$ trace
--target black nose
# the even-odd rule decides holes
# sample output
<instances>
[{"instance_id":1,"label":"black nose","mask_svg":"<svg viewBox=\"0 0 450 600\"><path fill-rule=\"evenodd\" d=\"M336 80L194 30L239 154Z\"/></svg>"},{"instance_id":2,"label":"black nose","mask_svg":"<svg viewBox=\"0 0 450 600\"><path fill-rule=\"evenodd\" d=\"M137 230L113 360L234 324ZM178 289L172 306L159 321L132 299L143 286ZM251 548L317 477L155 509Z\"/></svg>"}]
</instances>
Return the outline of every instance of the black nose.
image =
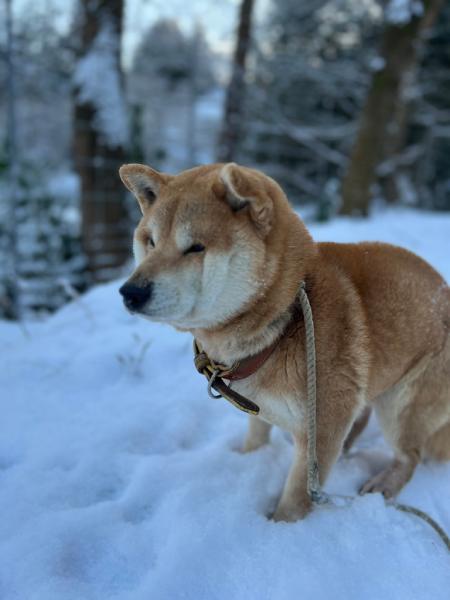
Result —
<instances>
[{"instance_id":1,"label":"black nose","mask_svg":"<svg viewBox=\"0 0 450 600\"><path fill-rule=\"evenodd\" d=\"M150 300L152 293L153 283L151 282L143 286L139 286L133 283L126 283L119 289L119 293L123 296L124 303L127 308L132 311L137 311L145 305Z\"/></svg>"}]
</instances>

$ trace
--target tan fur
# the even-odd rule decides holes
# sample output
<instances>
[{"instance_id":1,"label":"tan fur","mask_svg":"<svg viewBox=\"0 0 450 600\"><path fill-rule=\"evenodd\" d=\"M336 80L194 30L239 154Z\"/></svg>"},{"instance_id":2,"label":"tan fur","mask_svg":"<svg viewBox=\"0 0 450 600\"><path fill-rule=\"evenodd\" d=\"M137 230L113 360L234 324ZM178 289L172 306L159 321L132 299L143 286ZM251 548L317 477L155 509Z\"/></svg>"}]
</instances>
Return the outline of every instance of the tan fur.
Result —
<instances>
[{"instance_id":1,"label":"tan fur","mask_svg":"<svg viewBox=\"0 0 450 600\"><path fill-rule=\"evenodd\" d=\"M155 298L139 312L151 319L161 320L194 333L213 360L226 364L259 351L280 336L293 315L293 305L301 280L305 280L315 322L317 361L317 450L322 483L326 478L349 435L348 447L365 425L371 405L376 409L384 434L395 450L395 459L387 469L363 486L362 491L379 491L388 497L396 495L410 478L418 461L427 454L439 459L450 459L450 294L446 283L432 267L411 252L385 244L371 243L349 244L315 243L276 182L257 171L232 164L198 167L172 177L137 164L121 167L122 181L137 195L144 215L134 235L140 261L129 281L138 285L155 282ZM236 390L255 400L261 408L260 418L252 418L244 451L254 450L268 441L271 425L277 425L292 433L295 444L294 460L274 517L277 521L301 519L311 507L306 491L305 370L304 325L300 317L296 330L282 339L268 361L251 377L233 384ZM183 254L182 244L202 243L207 249L201 254ZM155 249L148 249L149 236L157 236ZM146 183L153 193L145 195Z\"/></svg>"}]
</instances>

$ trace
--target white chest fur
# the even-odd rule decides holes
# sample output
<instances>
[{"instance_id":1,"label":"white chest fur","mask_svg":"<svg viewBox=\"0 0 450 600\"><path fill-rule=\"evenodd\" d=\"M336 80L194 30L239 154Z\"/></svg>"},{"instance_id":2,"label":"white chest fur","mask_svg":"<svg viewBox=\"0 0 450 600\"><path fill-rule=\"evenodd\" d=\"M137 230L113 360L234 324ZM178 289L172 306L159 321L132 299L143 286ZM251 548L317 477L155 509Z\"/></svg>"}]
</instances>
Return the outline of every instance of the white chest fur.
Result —
<instances>
[{"instance_id":1,"label":"white chest fur","mask_svg":"<svg viewBox=\"0 0 450 600\"><path fill-rule=\"evenodd\" d=\"M260 388L256 384L255 377L251 377L241 381L236 381L232 383L232 388L257 404L260 409L259 417L270 424L275 425L286 431L293 433L297 432L302 429L304 421L304 403L301 397L288 395L269 393Z\"/></svg>"}]
</instances>

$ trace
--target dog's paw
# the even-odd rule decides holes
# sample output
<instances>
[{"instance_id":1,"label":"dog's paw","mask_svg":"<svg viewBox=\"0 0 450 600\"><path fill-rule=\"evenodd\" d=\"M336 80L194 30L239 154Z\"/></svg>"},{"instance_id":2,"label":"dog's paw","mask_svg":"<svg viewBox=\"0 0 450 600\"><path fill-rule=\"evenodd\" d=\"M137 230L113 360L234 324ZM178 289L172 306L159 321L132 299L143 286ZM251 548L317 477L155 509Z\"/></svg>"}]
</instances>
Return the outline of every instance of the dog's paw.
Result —
<instances>
[{"instance_id":1,"label":"dog's paw","mask_svg":"<svg viewBox=\"0 0 450 600\"><path fill-rule=\"evenodd\" d=\"M294 506L287 506L279 505L274 513L269 516L269 519L278 522L294 522L303 519L310 512L311 508L311 504L302 504Z\"/></svg>"},{"instance_id":2,"label":"dog's paw","mask_svg":"<svg viewBox=\"0 0 450 600\"><path fill-rule=\"evenodd\" d=\"M393 476L392 470L388 468L378 474L370 479L360 488L359 492L360 496L369 493L381 493L386 499L390 499L396 496L401 489L395 476Z\"/></svg>"},{"instance_id":3,"label":"dog's paw","mask_svg":"<svg viewBox=\"0 0 450 600\"><path fill-rule=\"evenodd\" d=\"M244 444L239 450L240 453L244 454L248 453L253 452L268 444L269 443L265 441L263 442L251 440L246 440Z\"/></svg>"}]
</instances>

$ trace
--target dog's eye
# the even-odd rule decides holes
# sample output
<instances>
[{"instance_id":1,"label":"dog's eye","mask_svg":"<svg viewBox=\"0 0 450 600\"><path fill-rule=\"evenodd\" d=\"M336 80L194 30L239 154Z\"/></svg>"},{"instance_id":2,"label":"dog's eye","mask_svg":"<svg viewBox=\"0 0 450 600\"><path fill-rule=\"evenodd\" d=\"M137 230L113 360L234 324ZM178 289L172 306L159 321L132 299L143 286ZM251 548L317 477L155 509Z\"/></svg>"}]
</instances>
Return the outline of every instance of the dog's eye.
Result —
<instances>
[{"instance_id":1,"label":"dog's eye","mask_svg":"<svg viewBox=\"0 0 450 600\"><path fill-rule=\"evenodd\" d=\"M148 241L148 245L152 248L156 247L155 246L155 245L154 241L152 237L149 237Z\"/></svg>"},{"instance_id":2,"label":"dog's eye","mask_svg":"<svg viewBox=\"0 0 450 600\"><path fill-rule=\"evenodd\" d=\"M152 202L155 200L156 196L155 192L150 188L148 187L144 187L142 191L142 193L146 199L147 200L150 202Z\"/></svg>"},{"instance_id":3,"label":"dog's eye","mask_svg":"<svg viewBox=\"0 0 450 600\"><path fill-rule=\"evenodd\" d=\"M192 253L197 253L202 252L205 250L205 246L199 243L195 244L194 244L186 250L184 251L184 255L186 255Z\"/></svg>"}]
</instances>

